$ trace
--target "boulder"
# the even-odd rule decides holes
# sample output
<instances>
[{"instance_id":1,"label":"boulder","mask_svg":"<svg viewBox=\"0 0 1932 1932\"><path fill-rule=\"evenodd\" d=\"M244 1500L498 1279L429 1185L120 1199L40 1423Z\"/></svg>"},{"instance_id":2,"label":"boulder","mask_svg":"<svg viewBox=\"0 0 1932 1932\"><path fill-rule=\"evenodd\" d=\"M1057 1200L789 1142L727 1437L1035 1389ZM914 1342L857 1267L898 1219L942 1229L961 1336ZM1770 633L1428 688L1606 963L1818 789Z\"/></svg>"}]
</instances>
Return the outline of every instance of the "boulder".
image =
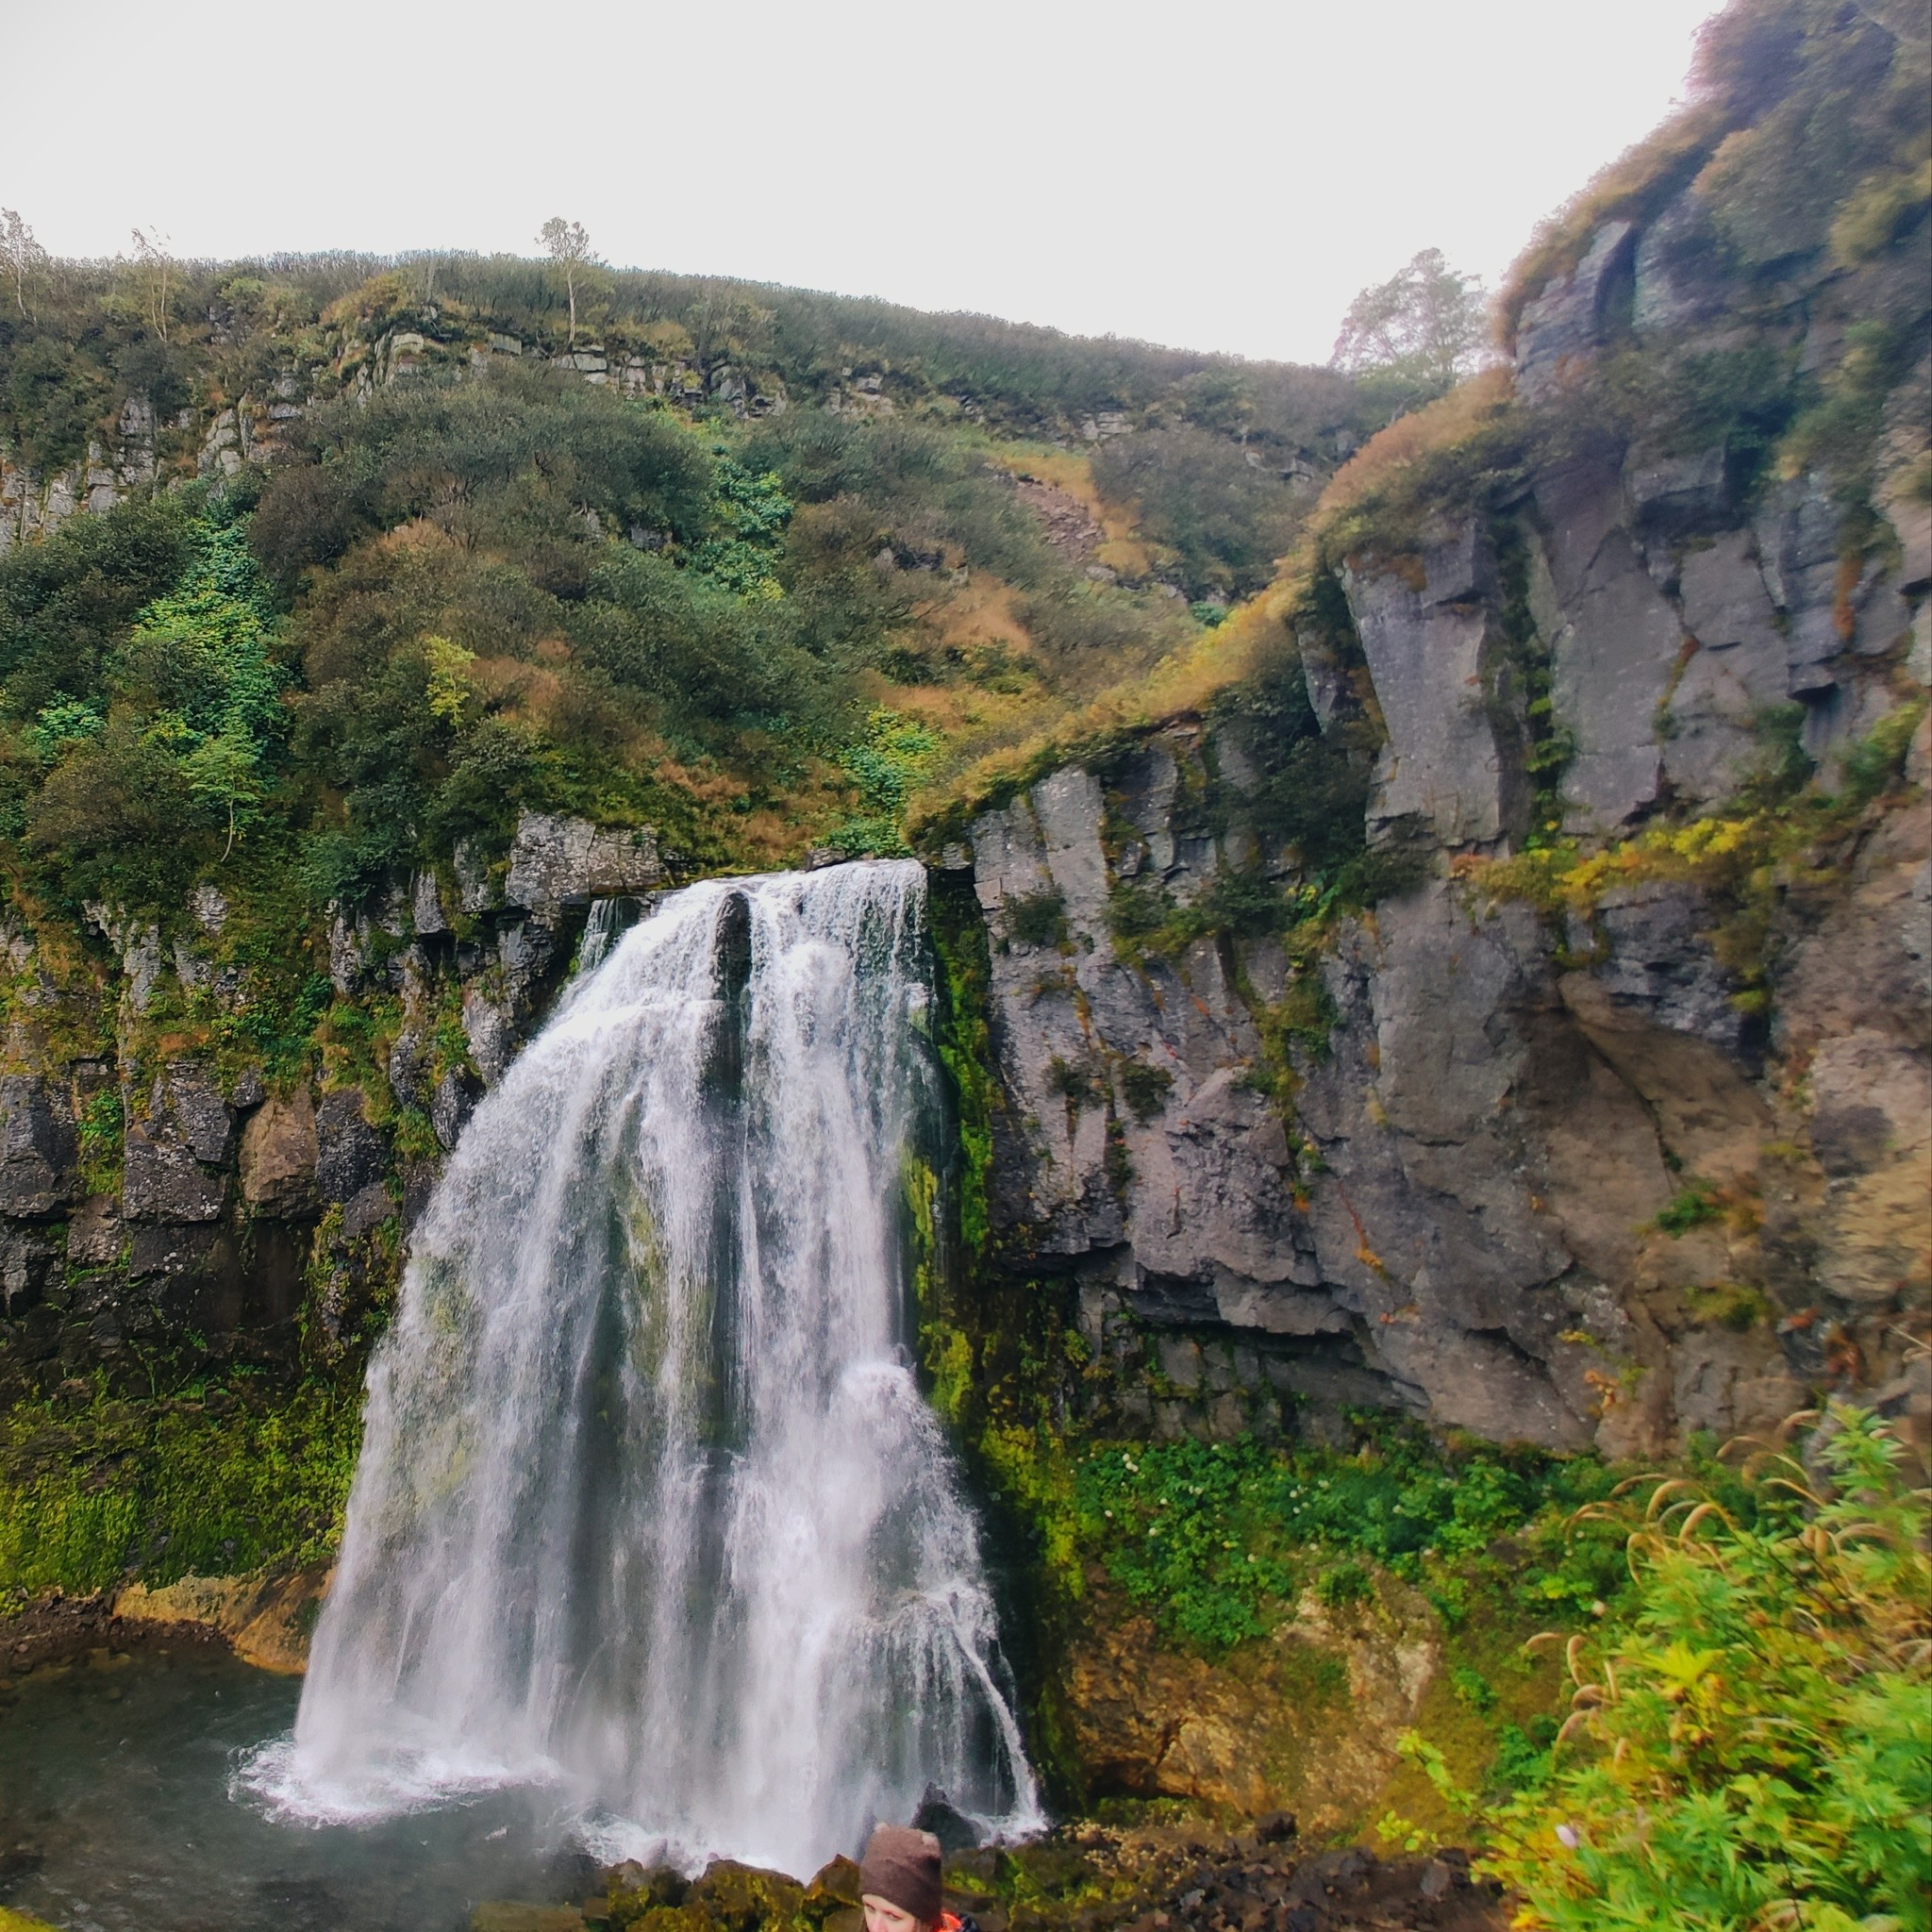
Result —
<instances>
[{"instance_id":1,"label":"boulder","mask_svg":"<svg viewBox=\"0 0 1932 1932\"><path fill-rule=\"evenodd\" d=\"M477 841L460 841L455 847L453 858L461 909L466 914L474 915L493 909L499 903L498 882L492 877L487 854Z\"/></svg>"},{"instance_id":2,"label":"boulder","mask_svg":"<svg viewBox=\"0 0 1932 1932\"><path fill-rule=\"evenodd\" d=\"M1291 1808L1304 1833L1316 1838L1353 1824L1380 1791L1397 1764L1400 1736L1415 1723L1425 1690L1441 1662L1441 1624L1418 1591L1386 1577L1370 1604L1343 1614L1331 1610L1308 1591L1271 1636L1239 1646L1213 1667L1192 1651L1164 1642L1148 1618L1134 1614L1106 1588L1090 1593L1069 1649L1067 1712L1074 1743L1089 1776L1099 1788L1141 1797L1180 1798L1248 1817Z\"/></svg>"},{"instance_id":3,"label":"boulder","mask_svg":"<svg viewBox=\"0 0 1932 1932\"><path fill-rule=\"evenodd\" d=\"M252 1212L265 1219L307 1220L321 1211L317 1178L319 1145L316 1114L308 1088L302 1085L286 1097L272 1096L262 1102L249 1119L241 1136L240 1163L242 1198Z\"/></svg>"},{"instance_id":4,"label":"boulder","mask_svg":"<svg viewBox=\"0 0 1932 1932\"><path fill-rule=\"evenodd\" d=\"M1689 1034L1735 1054L1741 1048L1744 1021L1733 1000L1739 983L1713 952L1710 934L1717 922L1697 888L1678 882L1657 881L1608 890L1598 901L1596 924L1607 955L1591 972L1615 1007L1667 1030Z\"/></svg>"},{"instance_id":5,"label":"boulder","mask_svg":"<svg viewBox=\"0 0 1932 1932\"><path fill-rule=\"evenodd\" d=\"M411 917L414 933L419 938L444 934L450 929L441 906L438 881L433 872L416 874L411 889Z\"/></svg>"},{"instance_id":6,"label":"boulder","mask_svg":"<svg viewBox=\"0 0 1932 1932\"><path fill-rule=\"evenodd\" d=\"M1523 309L1516 334L1517 387L1526 401L1542 401L1594 358L1603 339L1604 328L1621 299L1631 292L1636 233L1632 224L1618 219L1599 227L1575 269L1551 282Z\"/></svg>"},{"instance_id":7,"label":"boulder","mask_svg":"<svg viewBox=\"0 0 1932 1932\"><path fill-rule=\"evenodd\" d=\"M515 1050L516 1035L514 1016L504 998L494 997L483 987L473 983L465 986L462 996L461 1022L473 1064L486 1084L493 1084L507 1067Z\"/></svg>"},{"instance_id":8,"label":"boulder","mask_svg":"<svg viewBox=\"0 0 1932 1932\"><path fill-rule=\"evenodd\" d=\"M119 1258L123 1241L123 1224L120 1200L111 1194L88 1197L76 1207L68 1224L67 1257L73 1265L82 1268L108 1267Z\"/></svg>"},{"instance_id":9,"label":"boulder","mask_svg":"<svg viewBox=\"0 0 1932 1932\"><path fill-rule=\"evenodd\" d=\"M1643 231L1636 246L1633 266L1632 323L1639 335L1664 334L1700 320L1723 300L1723 283L1707 274L1712 253L1708 209L1694 187L1682 192Z\"/></svg>"},{"instance_id":10,"label":"boulder","mask_svg":"<svg viewBox=\"0 0 1932 1932\"><path fill-rule=\"evenodd\" d=\"M204 1167L168 1115L162 1114L130 1124L125 1137L122 1210L128 1221L174 1224L196 1224L216 1221L226 1203L227 1191L225 1177Z\"/></svg>"},{"instance_id":11,"label":"boulder","mask_svg":"<svg viewBox=\"0 0 1932 1932\"><path fill-rule=\"evenodd\" d=\"M311 1629L333 1573L318 1567L291 1573L256 1572L235 1576L188 1576L156 1589L136 1581L121 1588L112 1599L112 1614L130 1623L159 1627L189 1625L219 1631L241 1660L258 1669L291 1675L306 1672Z\"/></svg>"},{"instance_id":12,"label":"boulder","mask_svg":"<svg viewBox=\"0 0 1932 1932\"><path fill-rule=\"evenodd\" d=\"M14 1320L37 1304L58 1267L62 1252L58 1228L0 1223L0 1313Z\"/></svg>"},{"instance_id":13,"label":"boulder","mask_svg":"<svg viewBox=\"0 0 1932 1932\"><path fill-rule=\"evenodd\" d=\"M213 1166L227 1166L233 1161L236 1133L234 1113L204 1069L192 1061L171 1062L162 1078L157 1081L152 1105L154 1114L167 1112L176 1132L199 1161Z\"/></svg>"},{"instance_id":14,"label":"boulder","mask_svg":"<svg viewBox=\"0 0 1932 1932\"><path fill-rule=\"evenodd\" d=\"M0 1215L22 1219L39 1219L56 1215L78 1196L81 1185L77 1169L78 1140L71 1110L45 1080L17 1073L0 1079Z\"/></svg>"},{"instance_id":15,"label":"boulder","mask_svg":"<svg viewBox=\"0 0 1932 1932\"><path fill-rule=\"evenodd\" d=\"M358 1088L342 1088L325 1094L315 1111L316 1157L315 1182L324 1203L346 1203L387 1174L389 1161L385 1141L366 1121L364 1096Z\"/></svg>"},{"instance_id":16,"label":"boulder","mask_svg":"<svg viewBox=\"0 0 1932 1932\"><path fill-rule=\"evenodd\" d=\"M1614 478L1606 473L1580 466L1539 479L1537 501L1551 533L1547 550L1538 550L1532 568L1531 601L1540 632L1551 647L1554 710L1575 741L1575 756L1564 775L1568 825L1574 831L1609 830L1627 823L1657 801L1664 761L1657 730L1658 708L1673 688L1686 643L1682 624L1620 523L1621 504Z\"/></svg>"},{"instance_id":17,"label":"boulder","mask_svg":"<svg viewBox=\"0 0 1932 1932\"><path fill-rule=\"evenodd\" d=\"M454 1151L462 1131L475 1108L475 1099L469 1083L454 1069L445 1072L437 1084L431 1098L430 1116L439 1143L447 1151Z\"/></svg>"},{"instance_id":18,"label":"boulder","mask_svg":"<svg viewBox=\"0 0 1932 1932\"><path fill-rule=\"evenodd\" d=\"M1723 526L1728 511L1724 448L1719 444L1693 455L1658 459L1625 469L1624 489L1638 525L1647 531L1690 534Z\"/></svg>"},{"instance_id":19,"label":"boulder","mask_svg":"<svg viewBox=\"0 0 1932 1932\"><path fill-rule=\"evenodd\" d=\"M1774 489L1758 517L1755 535L1770 590L1786 616L1787 687L1790 697L1816 698L1830 691L1838 681L1832 667L1848 641L1839 628L1838 590L1840 516L1830 496L1826 480L1815 474Z\"/></svg>"},{"instance_id":20,"label":"boulder","mask_svg":"<svg viewBox=\"0 0 1932 1932\"><path fill-rule=\"evenodd\" d=\"M357 1191L343 1206L342 1233L345 1239L355 1241L366 1236L397 1214L397 1207L382 1181L373 1181Z\"/></svg>"},{"instance_id":21,"label":"boulder","mask_svg":"<svg viewBox=\"0 0 1932 1932\"><path fill-rule=\"evenodd\" d=\"M649 891L662 881L655 834L650 828L627 829L600 828L588 820L539 813L526 808L520 814L504 887L505 903L550 919L562 908L585 906L593 897Z\"/></svg>"}]
</instances>

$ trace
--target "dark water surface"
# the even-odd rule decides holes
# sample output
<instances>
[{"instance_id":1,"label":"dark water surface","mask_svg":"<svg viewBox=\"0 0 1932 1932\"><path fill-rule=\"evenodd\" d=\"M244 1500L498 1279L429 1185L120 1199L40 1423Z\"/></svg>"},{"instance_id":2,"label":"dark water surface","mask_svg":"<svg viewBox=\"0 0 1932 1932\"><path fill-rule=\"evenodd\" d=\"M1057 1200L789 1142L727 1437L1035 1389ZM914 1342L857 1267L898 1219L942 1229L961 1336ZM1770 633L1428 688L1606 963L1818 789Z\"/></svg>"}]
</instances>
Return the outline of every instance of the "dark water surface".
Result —
<instances>
[{"instance_id":1,"label":"dark water surface","mask_svg":"<svg viewBox=\"0 0 1932 1932\"><path fill-rule=\"evenodd\" d=\"M300 1681L254 1671L223 1652L186 1647L125 1656L97 1652L68 1665L41 1668L0 1693L0 1902L75 1932L463 1932L475 1903L494 1897L557 1902L583 1897L594 1876L588 1857L569 1846L570 1821L542 1792L508 1791L373 1824L314 1827L271 1822L251 1799L229 1797L230 1778L241 1757L292 1726Z\"/></svg>"}]
</instances>

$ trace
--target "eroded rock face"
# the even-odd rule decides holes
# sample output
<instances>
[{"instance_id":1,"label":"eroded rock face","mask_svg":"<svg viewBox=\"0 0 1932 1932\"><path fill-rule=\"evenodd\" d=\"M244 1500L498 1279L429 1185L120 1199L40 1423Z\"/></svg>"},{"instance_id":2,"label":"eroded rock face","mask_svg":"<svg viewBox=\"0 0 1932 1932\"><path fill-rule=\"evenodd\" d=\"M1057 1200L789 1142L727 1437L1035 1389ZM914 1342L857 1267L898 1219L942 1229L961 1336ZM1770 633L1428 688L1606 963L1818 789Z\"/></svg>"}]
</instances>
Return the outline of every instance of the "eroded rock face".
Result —
<instances>
[{"instance_id":1,"label":"eroded rock face","mask_svg":"<svg viewBox=\"0 0 1932 1932\"><path fill-rule=\"evenodd\" d=\"M1599 230L1574 270L1557 279L1524 308L1517 335L1518 387L1531 400L1542 399L1574 377L1597 356L1619 304L1633 299L1638 236L1630 222L1613 220Z\"/></svg>"},{"instance_id":2,"label":"eroded rock face","mask_svg":"<svg viewBox=\"0 0 1932 1932\"><path fill-rule=\"evenodd\" d=\"M1467 523L1423 554L1417 586L1396 572L1348 574L1347 591L1365 658L1389 731L1370 821L1421 820L1445 846L1485 845L1524 828L1529 800L1515 745L1519 733L1501 684L1503 646L1491 615L1494 566L1474 525Z\"/></svg>"},{"instance_id":3,"label":"eroded rock face","mask_svg":"<svg viewBox=\"0 0 1932 1932\"><path fill-rule=\"evenodd\" d=\"M648 827L633 831L601 828L585 820L546 815L525 809L520 815L504 888L505 904L550 914L566 906L587 906L592 898L647 891L662 882L655 834Z\"/></svg>"},{"instance_id":4,"label":"eroded rock face","mask_svg":"<svg viewBox=\"0 0 1932 1932\"><path fill-rule=\"evenodd\" d=\"M1174 725L1095 768L1058 771L974 825L968 859L991 946L992 1037L1004 1103L993 1117L992 1213L999 1267L1074 1279L1087 1340L1129 1427L1217 1434L1320 1423L1324 1407L1375 1403L1497 1437L1632 1455L1772 1424L1822 1388L1906 1390L1905 1341L1932 1313L1932 887L1924 801L1932 762L1924 722L1906 774L1919 789L1789 894L1720 908L1663 865L1593 893L1588 917L1549 918L1474 885L1530 828L1608 843L1659 824L1747 811L1800 746L1837 784L1836 759L1932 676L1932 565L1920 497L1932 360L1888 402L1878 495L1898 541L1847 561L1835 486L1823 473L1753 484L1725 447L1552 437L1514 497L1373 540L1337 575L1352 627L1310 619L1291 641L1315 725L1330 749L1374 747L1368 839L1428 877L1328 933L1315 960L1219 916L1208 939L1174 912L1296 885L1300 874L1269 745L1232 724ZM1524 313L1515 375L1521 398L1552 404L1626 332L1693 331L1711 319L1705 214L1691 188L1641 229L1613 221ZM1143 946L1111 929L1124 892L1156 897L1171 936Z\"/></svg>"},{"instance_id":5,"label":"eroded rock face","mask_svg":"<svg viewBox=\"0 0 1932 1932\"><path fill-rule=\"evenodd\" d=\"M1271 1637L1238 1648L1219 1665L1160 1641L1150 1620L1102 1595L1086 1615L1069 1664L1068 1707L1075 1744L1096 1794L1181 1798L1249 1817L1291 1810L1308 1840L1357 1824L1398 1766L1397 1740L1414 1724L1441 1656L1440 1624L1424 1600L1406 1586L1391 1581L1372 1603L1334 1611L1307 1592Z\"/></svg>"},{"instance_id":6,"label":"eroded rock face","mask_svg":"<svg viewBox=\"0 0 1932 1932\"><path fill-rule=\"evenodd\" d=\"M299 1347L345 1348L366 1338L398 1265L394 1224L412 1224L479 1094L540 1022L569 964L591 900L655 888L662 874L652 832L525 814L509 856L465 844L449 875L428 871L391 877L361 903L331 906L321 932L335 997L379 1013L372 1092L275 1074L206 1046L185 1057L167 1000L177 991L227 1023L246 1022L268 991L236 938L228 894L206 881L192 888L173 918L134 917L107 903L85 908L85 929L51 950L18 911L0 919L0 954L17 983L0 1060L0 1400L104 1368L148 1385L142 1362L168 1350L287 1367ZM92 1017L114 1044L69 1059L60 1021ZM393 1143L399 1119L418 1137L403 1152Z\"/></svg>"},{"instance_id":7,"label":"eroded rock face","mask_svg":"<svg viewBox=\"0 0 1932 1932\"><path fill-rule=\"evenodd\" d=\"M11 1218L37 1219L58 1214L78 1196L77 1138L65 1100L42 1078L12 1074L0 1080L0 1213Z\"/></svg>"},{"instance_id":8,"label":"eroded rock face","mask_svg":"<svg viewBox=\"0 0 1932 1932\"><path fill-rule=\"evenodd\" d=\"M314 1176L316 1186L325 1203L348 1203L369 1186L379 1183L388 1167L388 1149L366 1119L364 1095L355 1088L343 1088L324 1095L314 1113L316 1154Z\"/></svg>"},{"instance_id":9,"label":"eroded rock face","mask_svg":"<svg viewBox=\"0 0 1932 1932\"><path fill-rule=\"evenodd\" d=\"M1186 907L1264 851L1234 791L1216 792L1201 732L1175 729L1106 771L1062 770L973 827L974 888L991 941L991 1037L1004 1104L995 1113L991 1208L999 1268L1072 1276L1094 1359L1118 1370L1120 1421L1156 1435L1310 1428L1345 1405L1391 1407L1500 1440L1632 1454L1664 1452L1696 1430L1766 1429L1804 1403L1822 1362L1869 1353L1875 1381L1898 1372L1880 1323L1927 1299L1932 889L1924 810L1903 807L1857 859L1841 897L1804 913L1779 958L1772 1038L1725 958L1720 914L1690 885L1659 879L1612 889L1567 926L1439 876L1341 925L1319 959L1288 960L1274 939L1202 938L1171 951L1124 950L1108 924L1124 884Z\"/></svg>"}]
</instances>

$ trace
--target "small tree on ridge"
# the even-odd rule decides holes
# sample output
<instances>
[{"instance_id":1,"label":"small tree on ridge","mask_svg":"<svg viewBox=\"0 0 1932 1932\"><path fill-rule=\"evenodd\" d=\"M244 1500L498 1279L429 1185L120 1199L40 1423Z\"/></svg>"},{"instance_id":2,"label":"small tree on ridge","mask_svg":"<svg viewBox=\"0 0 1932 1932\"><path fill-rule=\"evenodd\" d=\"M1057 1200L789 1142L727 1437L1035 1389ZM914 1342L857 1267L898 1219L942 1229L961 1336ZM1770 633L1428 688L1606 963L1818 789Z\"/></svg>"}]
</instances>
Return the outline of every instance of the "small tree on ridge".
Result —
<instances>
[{"instance_id":1,"label":"small tree on ridge","mask_svg":"<svg viewBox=\"0 0 1932 1932\"><path fill-rule=\"evenodd\" d=\"M37 241L31 228L15 209L0 208L0 262L4 262L7 275L14 281L17 307L24 320L28 314L25 291L29 275L39 273L47 260L46 251Z\"/></svg>"},{"instance_id":2,"label":"small tree on ridge","mask_svg":"<svg viewBox=\"0 0 1932 1932\"><path fill-rule=\"evenodd\" d=\"M142 274L147 320L163 344L168 341L169 306L175 263L170 249L171 237L135 227L132 231L132 239Z\"/></svg>"},{"instance_id":3,"label":"small tree on ridge","mask_svg":"<svg viewBox=\"0 0 1932 1932\"><path fill-rule=\"evenodd\" d=\"M1352 374L1382 378L1407 393L1406 408L1442 394L1477 367L1483 347L1485 293L1480 279L1452 270L1440 249L1426 249L1417 254L1396 275L1357 294L1345 315L1333 351L1332 365Z\"/></svg>"},{"instance_id":4,"label":"small tree on ridge","mask_svg":"<svg viewBox=\"0 0 1932 1932\"><path fill-rule=\"evenodd\" d=\"M569 342L574 349L576 325L576 310L575 279L579 267L591 258L590 236L581 222L567 222L560 216L554 216L543 224L538 238L544 245L552 258L564 269L569 305Z\"/></svg>"}]
</instances>

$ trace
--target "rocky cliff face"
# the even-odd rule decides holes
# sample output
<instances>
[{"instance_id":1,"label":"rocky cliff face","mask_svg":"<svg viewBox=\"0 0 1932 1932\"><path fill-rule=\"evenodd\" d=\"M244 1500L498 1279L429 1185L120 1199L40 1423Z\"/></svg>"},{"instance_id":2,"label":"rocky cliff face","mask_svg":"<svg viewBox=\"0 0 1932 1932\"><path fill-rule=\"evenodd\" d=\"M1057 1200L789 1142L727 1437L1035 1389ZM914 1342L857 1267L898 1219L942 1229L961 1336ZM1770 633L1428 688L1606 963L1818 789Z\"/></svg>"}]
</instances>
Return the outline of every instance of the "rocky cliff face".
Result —
<instances>
[{"instance_id":1,"label":"rocky cliff face","mask_svg":"<svg viewBox=\"0 0 1932 1932\"><path fill-rule=\"evenodd\" d=\"M367 909L335 913L326 941L327 977L311 974L310 993L338 1000L345 1028L320 1074L277 1067L258 1036L278 961L261 959L218 891L197 888L182 937L164 949L160 928L91 908L92 948L78 955L63 922L12 914L5 935L12 986L0 1092L0 1374L10 1391L42 1390L98 1369L125 1376L158 1356L288 1366L306 1339L325 1357L353 1344L393 1288L403 1233L483 1088L499 1074L567 969L593 899L633 918L662 877L653 835L525 811L507 856L463 848L450 878L427 873L394 884ZM215 1047L187 1058L170 1051L185 1015Z\"/></svg>"},{"instance_id":2,"label":"rocky cliff face","mask_svg":"<svg viewBox=\"0 0 1932 1932\"><path fill-rule=\"evenodd\" d=\"M1000 1084L992 1211L998 1265L1010 1274L1072 1278L1089 1343L1120 1370L1115 1400L1129 1422L1223 1435L1362 1403L1500 1439L1642 1454L1772 1424L1831 1382L1932 1420L1905 1359L1932 1291L1932 847L1924 693L1932 670L1932 508L1916 487L1932 366L1923 364L1888 398L1875 495L1886 525L1850 553L1833 477L1819 471L1745 491L1724 445L1671 457L1606 436L1551 438L1499 501L1442 500L1405 542L1354 551L1336 571L1347 623L1299 628L1291 650L1323 738L1375 744L1367 838L1424 877L1297 946L1228 914L1230 883L1292 903L1306 877L1300 850L1267 834L1285 748L1241 717L1179 722L1105 759L1065 767L978 819L947 861L970 872L991 941L992 1030ZM1703 294L1664 242L1698 218L1688 191L1647 225L1612 221L1524 315L1515 384L1531 407L1562 411L1615 341L1697 325ZM1918 706L1903 784L1804 851L1760 857L1748 885L1694 857L1762 824L1769 772L1800 745L1833 789L1883 719L1901 741ZM1557 900L1521 890L1525 844L1600 856L1595 884ZM1776 324L1799 344L1843 328L1822 287ZM1122 919L1149 890L1169 911L1166 942L1150 950Z\"/></svg>"}]
</instances>

